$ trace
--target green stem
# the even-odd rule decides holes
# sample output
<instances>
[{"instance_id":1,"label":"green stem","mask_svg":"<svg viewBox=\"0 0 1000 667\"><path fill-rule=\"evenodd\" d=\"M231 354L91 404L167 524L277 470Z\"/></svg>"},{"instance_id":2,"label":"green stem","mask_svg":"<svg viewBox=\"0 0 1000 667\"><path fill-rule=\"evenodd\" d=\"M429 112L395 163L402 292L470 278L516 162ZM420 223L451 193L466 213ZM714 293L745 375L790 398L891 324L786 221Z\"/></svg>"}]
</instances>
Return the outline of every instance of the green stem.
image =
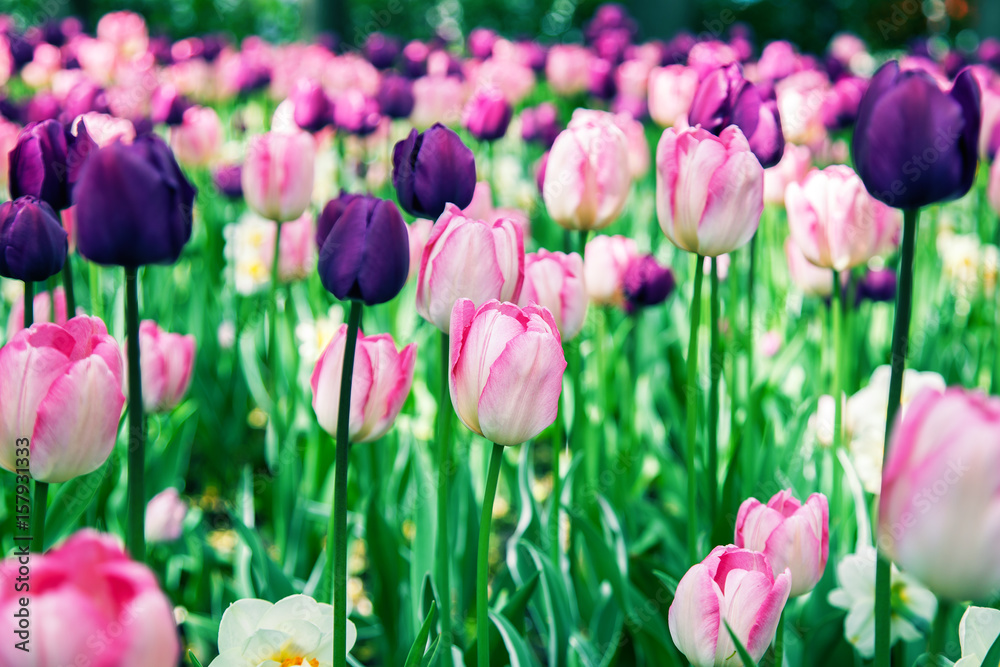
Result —
<instances>
[{"instance_id":1,"label":"green stem","mask_svg":"<svg viewBox=\"0 0 1000 667\"><path fill-rule=\"evenodd\" d=\"M488 596L488 556L493 507L503 455L503 446L494 443L491 455L485 493L482 508L477 558L477 643L478 667L489 667L490 656L489 643Z\"/></svg>"},{"instance_id":2,"label":"green stem","mask_svg":"<svg viewBox=\"0 0 1000 667\"><path fill-rule=\"evenodd\" d=\"M146 504L144 483L145 471L145 443L144 412L142 394L139 340L138 285L137 268L125 267L126 289L126 320L129 394L129 430L127 495L128 513L127 548L134 561L145 562L144 516Z\"/></svg>"},{"instance_id":3,"label":"green stem","mask_svg":"<svg viewBox=\"0 0 1000 667\"><path fill-rule=\"evenodd\" d=\"M690 332L687 362L686 390L687 442L686 458L688 482L688 543L689 559L691 563L697 563L697 481L695 465L695 454L697 446L698 388L697 373L698 339L699 331L703 274L703 256L697 254L694 272L694 290L692 299Z\"/></svg>"},{"instance_id":4,"label":"green stem","mask_svg":"<svg viewBox=\"0 0 1000 667\"><path fill-rule=\"evenodd\" d=\"M45 524L49 483L37 481L34 482L34 507L32 515L32 520L34 524L34 533L31 548L33 552L40 553L44 552L45 528Z\"/></svg>"},{"instance_id":5,"label":"green stem","mask_svg":"<svg viewBox=\"0 0 1000 667\"><path fill-rule=\"evenodd\" d=\"M93 316L103 319L103 301L101 291L100 268L96 263L89 262L88 265L90 296L91 298L91 308Z\"/></svg>"},{"instance_id":6,"label":"green stem","mask_svg":"<svg viewBox=\"0 0 1000 667\"><path fill-rule=\"evenodd\" d=\"M556 429L552 443L552 476L553 480L552 501L550 507L549 529L550 551L552 562L558 570L561 559L560 519L562 484L560 465L560 457L565 441L565 426L564 422L565 408L565 392L561 393L560 400L560 407L555 424Z\"/></svg>"},{"instance_id":7,"label":"green stem","mask_svg":"<svg viewBox=\"0 0 1000 667\"><path fill-rule=\"evenodd\" d=\"M73 275L72 270L71 255L67 253L62 273L62 277L66 301L67 311L67 319L71 319L75 316L76 308L76 304ZM55 306L53 301L53 322L55 318Z\"/></svg>"},{"instance_id":8,"label":"green stem","mask_svg":"<svg viewBox=\"0 0 1000 667\"><path fill-rule=\"evenodd\" d=\"M748 441L754 438L755 418L755 403L753 399L754 367L754 301L757 246L757 233L749 241L749 265L747 283L747 317L744 347L746 354L746 419L744 431L744 436Z\"/></svg>"},{"instance_id":9,"label":"green stem","mask_svg":"<svg viewBox=\"0 0 1000 667\"><path fill-rule=\"evenodd\" d=\"M883 461L888 461L890 437L900 403L907 351L910 320L912 307L915 241L919 212L918 208L904 211L902 254L899 269L899 287L897 293L892 345L891 370ZM890 601L891 589L889 561L885 557L880 547L876 570L875 639L875 667L890 667Z\"/></svg>"},{"instance_id":10,"label":"green stem","mask_svg":"<svg viewBox=\"0 0 1000 667\"><path fill-rule=\"evenodd\" d=\"M717 257L711 257L711 297L710 314L711 320L710 343L711 361L710 376L711 380L709 401L708 460L707 469L708 477L710 525L714 527L718 500L718 426L720 399L719 386L723 362L719 330L720 308L720 291L717 262Z\"/></svg>"},{"instance_id":11,"label":"green stem","mask_svg":"<svg viewBox=\"0 0 1000 667\"><path fill-rule=\"evenodd\" d=\"M832 394L835 401L835 411L833 429L833 444L831 452L832 465L831 476L832 484L830 506L835 510L834 515L839 518L839 512L841 493L841 483L840 466L837 460L837 453L843 444L843 343L844 329L843 324L845 307L839 270L833 270L832 313L832 339L830 343L833 360L833 379Z\"/></svg>"},{"instance_id":12,"label":"green stem","mask_svg":"<svg viewBox=\"0 0 1000 667\"><path fill-rule=\"evenodd\" d=\"M280 244L281 224L275 221L276 227L269 299L268 346L267 358L270 366L270 383L271 411L269 417L273 420L275 430L280 442L280 417L279 412L278 383L280 372L280 359L277 342L277 300L279 280Z\"/></svg>"},{"instance_id":13,"label":"green stem","mask_svg":"<svg viewBox=\"0 0 1000 667\"><path fill-rule=\"evenodd\" d=\"M327 566L333 589L334 623L334 665L342 666L346 664L347 588L347 488L350 441L349 435L351 395L354 363L358 332L362 311L362 302L352 300L350 311L341 380L338 415L336 447L334 499L330 517ZM329 548L331 537L334 543L334 557L329 559Z\"/></svg>"},{"instance_id":14,"label":"green stem","mask_svg":"<svg viewBox=\"0 0 1000 667\"><path fill-rule=\"evenodd\" d=\"M448 500L452 467L452 450L450 433L452 416L450 403L449 370L450 341L448 333L442 333L440 340L440 379L438 397L437 428L438 460L437 517L437 575L438 593L440 597L441 649L445 655L450 655L452 640L451 626L452 622L451 612L450 557L452 547L449 541L448 521L449 517L449 505Z\"/></svg>"},{"instance_id":15,"label":"green stem","mask_svg":"<svg viewBox=\"0 0 1000 667\"><path fill-rule=\"evenodd\" d=\"M783 667L784 630L784 616L785 612L784 608L779 616L776 632L774 650L775 659L774 664L778 667Z\"/></svg>"},{"instance_id":16,"label":"green stem","mask_svg":"<svg viewBox=\"0 0 1000 667\"><path fill-rule=\"evenodd\" d=\"M933 624L928 646L928 652L933 656L944 656L949 620L952 608L952 602L939 597L937 612Z\"/></svg>"},{"instance_id":17,"label":"green stem","mask_svg":"<svg viewBox=\"0 0 1000 667\"><path fill-rule=\"evenodd\" d=\"M23 328L28 329L34 322L34 313L33 309L34 291L34 283L30 281L24 281L23 308Z\"/></svg>"}]
</instances>

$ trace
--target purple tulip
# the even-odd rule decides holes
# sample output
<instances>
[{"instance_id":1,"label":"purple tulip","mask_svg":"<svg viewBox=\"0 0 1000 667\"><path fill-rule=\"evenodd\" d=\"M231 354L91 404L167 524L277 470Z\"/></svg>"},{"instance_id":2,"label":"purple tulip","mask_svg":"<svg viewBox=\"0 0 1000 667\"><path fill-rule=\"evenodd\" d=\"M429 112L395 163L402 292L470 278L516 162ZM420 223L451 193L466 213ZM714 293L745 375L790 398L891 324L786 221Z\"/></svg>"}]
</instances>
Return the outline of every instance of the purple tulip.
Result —
<instances>
[{"instance_id":1,"label":"purple tulip","mask_svg":"<svg viewBox=\"0 0 1000 667\"><path fill-rule=\"evenodd\" d=\"M359 136L367 136L376 130L382 118L377 100L366 96L360 90L350 90L340 96L336 101L333 112L333 120L336 127L349 133Z\"/></svg>"},{"instance_id":2,"label":"purple tulip","mask_svg":"<svg viewBox=\"0 0 1000 667\"><path fill-rule=\"evenodd\" d=\"M109 108L106 94L104 89L88 80L83 80L72 87L64 100L62 112L60 117L63 123L68 126L79 116L87 112L109 113Z\"/></svg>"},{"instance_id":3,"label":"purple tulip","mask_svg":"<svg viewBox=\"0 0 1000 667\"><path fill-rule=\"evenodd\" d=\"M704 129L718 136L729 125L737 125L748 139L754 134L760 119L761 96L757 88L744 79L739 65L731 64L712 71L699 85L694 95L688 117L688 121L692 126L699 125Z\"/></svg>"},{"instance_id":4,"label":"purple tulip","mask_svg":"<svg viewBox=\"0 0 1000 667\"><path fill-rule=\"evenodd\" d=\"M172 126L181 125L184 112L192 105L179 91L173 84L162 84L153 92L151 100L151 119L154 124L166 124Z\"/></svg>"},{"instance_id":5,"label":"purple tulip","mask_svg":"<svg viewBox=\"0 0 1000 667\"><path fill-rule=\"evenodd\" d=\"M749 147L765 169L770 168L778 164L784 153L785 142L781 126L780 117L775 98L763 101L759 109L759 120L756 130L749 138Z\"/></svg>"},{"instance_id":6,"label":"purple tulip","mask_svg":"<svg viewBox=\"0 0 1000 667\"><path fill-rule=\"evenodd\" d=\"M213 182L215 186L225 197L235 200L241 199L243 195L242 184L242 166L237 164L218 166L213 175Z\"/></svg>"},{"instance_id":7,"label":"purple tulip","mask_svg":"<svg viewBox=\"0 0 1000 667\"><path fill-rule=\"evenodd\" d=\"M293 90L290 96L293 108L293 120L297 126L309 132L317 132L331 123L333 119L333 105L323 88L314 81L300 81Z\"/></svg>"},{"instance_id":8,"label":"purple tulip","mask_svg":"<svg viewBox=\"0 0 1000 667\"><path fill-rule=\"evenodd\" d=\"M390 68L394 63L401 51L401 44L397 38L378 32L374 32L368 36L364 46L364 55L372 65L381 70Z\"/></svg>"},{"instance_id":9,"label":"purple tulip","mask_svg":"<svg viewBox=\"0 0 1000 667\"><path fill-rule=\"evenodd\" d=\"M901 71L897 61L890 61L877 71L861 101L853 139L853 156L857 171L869 192L880 201L897 208L912 209L961 197L971 188L977 168L977 144L981 121L979 86L969 68L961 72L948 92L943 91L929 74L920 70Z\"/></svg>"},{"instance_id":10,"label":"purple tulip","mask_svg":"<svg viewBox=\"0 0 1000 667\"><path fill-rule=\"evenodd\" d=\"M325 241L330 232L337 221L342 215L346 209L354 200L364 197L364 195L345 192L342 189L339 196L331 200L326 204L317 220L315 240L318 248L322 249Z\"/></svg>"},{"instance_id":11,"label":"purple tulip","mask_svg":"<svg viewBox=\"0 0 1000 667\"><path fill-rule=\"evenodd\" d=\"M863 300L868 300L876 302L894 302L897 289L897 279L896 272L890 269L869 270L857 285L857 302L859 303Z\"/></svg>"},{"instance_id":12,"label":"purple tulip","mask_svg":"<svg viewBox=\"0 0 1000 667\"><path fill-rule=\"evenodd\" d=\"M422 134L413 129L406 139L397 143L394 148L392 180L401 207L413 216L436 219L443 213L448 202L464 209L472 200L476 183L476 168L474 155L455 132L438 122Z\"/></svg>"},{"instance_id":13,"label":"purple tulip","mask_svg":"<svg viewBox=\"0 0 1000 667\"><path fill-rule=\"evenodd\" d=\"M406 76L415 79L425 75L427 72L427 60L430 53L430 47L424 43L418 40L413 40L404 47L402 53L402 70Z\"/></svg>"},{"instance_id":14,"label":"purple tulip","mask_svg":"<svg viewBox=\"0 0 1000 667\"><path fill-rule=\"evenodd\" d=\"M318 267L321 280L325 288L340 300L359 300L368 305L384 303L395 297L404 286L409 273L409 239L408 230L396 205L390 201L370 196L361 196L352 201L335 221L320 251Z\"/></svg>"},{"instance_id":15,"label":"purple tulip","mask_svg":"<svg viewBox=\"0 0 1000 667\"><path fill-rule=\"evenodd\" d=\"M511 119L513 111L511 106L500 91L494 88L481 88L474 95L465 108L464 113L463 124L475 138L481 141L493 141L503 137L506 132Z\"/></svg>"},{"instance_id":16,"label":"purple tulip","mask_svg":"<svg viewBox=\"0 0 1000 667\"><path fill-rule=\"evenodd\" d=\"M525 109L521 115L521 121L522 139L527 142L537 142L546 149L551 147L559 133L565 128L559 121L557 108L551 103L545 102L536 107Z\"/></svg>"},{"instance_id":17,"label":"purple tulip","mask_svg":"<svg viewBox=\"0 0 1000 667\"><path fill-rule=\"evenodd\" d=\"M615 79L615 68L612 62L601 58L595 58L590 62L588 77L588 90L593 96L603 100L609 100L614 97L617 91L617 87Z\"/></svg>"},{"instance_id":18,"label":"purple tulip","mask_svg":"<svg viewBox=\"0 0 1000 667\"><path fill-rule=\"evenodd\" d=\"M599 6L591 20L587 23L584 33L589 42L594 42L604 33L615 31L623 31L630 39L636 34L638 27L635 21L621 3L606 3Z\"/></svg>"},{"instance_id":19,"label":"purple tulip","mask_svg":"<svg viewBox=\"0 0 1000 667\"><path fill-rule=\"evenodd\" d=\"M851 127L856 121L861 100L867 87L867 81L858 77L846 76L836 82L824 103L822 109L822 116L825 127L829 130L834 131Z\"/></svg>"},{"instance_id":20,"label":"purple tulip","mask_svg":"<svg viewBox=\"0 0 1000 667\"><path fill-rule=\"evenodd\" d=\"M668 267L661 266L652 255L647 255L631 261L623 276L623 288L626 311L631 313L642 307L658 305L667 299L675 289L676 281L672 270Z\"/></svg>"},{"instance_id":21,"label":"purple tulip","mask_svg":"<svg viewBox=\"0 0 1000 667\"><path fill-rule=\"evenodd\" d=\"M6 96L0 96L0 115L5 119L22 125L26 114L26 110L24 106Z\"/></svg>"},{"instance_id":22,"label":"purple tulip","mask_svg":"<svg viewBox=\"0 0 1000 667\"><path fill-rule=\"evenodd\" d=\"M61 271L68 251L68 237L58 220L55 212L46 202L32 196L25 196L0 204L0 276L25 281L43 281Z\"/></svg>"},{"instance_id":23,"label":"purple tulip","mask_svg":"<svg viewBox=\"0 0 1000 667\"><path fill-rule=\"evenodd\" d=\"M399 119L408 118L412 113L415 101L412 82L405 77L395 74L388 74L382 80L377 100L383 114L391 118Z\"/></svg>"},{"instance_id":24,"label":"purple tulip","mask_svg":"<svg viewBox=\"0 0 1000 667\"><path fill-rule=\"evenodd\" d=\"M26 109L25 118L29 123L34 122L39 122L52 119L57 119L61 112L61 107L57 99L52 93L43 91L38 93L28 101Z\"/></svg>"},{"instance_id":25,"label":"purple tulip","mask_svg":"<svg viewBox=\"0 0 1000 667\"><path fill-rule=\"evenodd\" d=\"M77 246L81 255L100 264L133 267L154 263L174 263L191 236L193 204L196 191L184 176L167 144L156 135L145 135L136 138L131 145L115 142L93 152L82 168L74 195L77 220Z\"/></svg>"},{"instance_id":26,"label":"purple tulip","mask_svg":"<svg viewBox=\"0 0 1000 667\"><path fill-rule=\"evenodd\" d=\"M47 120L42 122L29 124L20 133L17 143L8 155L9 165L9 185L12 198L30 195L43 200L56 210L68 208L72 202L72 191L78 178L79 172L87 157L97 146L90 138L82 121L78 127L78 136L71 135L62 124L55 120Z\"/></svg>"},{"instance_id":27,"label":"purple tulip","mask_svg":"<svg viewBox=\"0 0 1000 667\"><path fill-rule=\"evenodd\" d=\"M547 58L547 50L543 45L535 41L527 40L517 42L518 47L522 53L527 65L535 72L539 73L544 71Z\"/></svg>"}]
</instances>

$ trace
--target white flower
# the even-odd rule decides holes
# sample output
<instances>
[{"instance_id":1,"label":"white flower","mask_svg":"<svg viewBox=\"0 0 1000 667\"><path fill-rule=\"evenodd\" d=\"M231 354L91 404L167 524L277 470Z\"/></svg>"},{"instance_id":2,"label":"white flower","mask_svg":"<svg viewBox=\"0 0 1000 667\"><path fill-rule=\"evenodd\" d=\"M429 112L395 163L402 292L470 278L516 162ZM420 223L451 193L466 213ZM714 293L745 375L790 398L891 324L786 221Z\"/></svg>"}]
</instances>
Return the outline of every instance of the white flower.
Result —
<instances>
[{"instance_id":1,"label":"white flower","mask_svg":"<svg viewBox=\"0 0 1000 667\"><path fill-rule=\"evenodd\" d=\"M318 602L307 595L292 595L274 604L263 600L249 599L237 601L228 608L222 618L218 641L220 654L208 667L281 667L289 665L308 667L333 667L333 606ZM354 624L348 620L347 651L351 650L358 636Z\"/></svg>"},{"instance_id":2,"label":"white flower","mask_svg":"<svg viewBox=\"0 0 1000 667\"><path fill-rule=\"evenodd\" d=\"M311 369L335 334L344 320L343 308L337 304L333 304L326 315L322 315L314 321L304 321L297 324L295 333L299 343L299 352L303 366Z\"/></svg>"},{"instance_id":3,"label":"white flower","mask_svg":"<svg viewBox=\"0 0 1000 667\"><path fill-rule=\"evenodd\" d=\"M871 546L861 548L857 553L846 556L837 566L837 576L839 587L830 592L828 599L831 605L848 611L844 627L845 637L865 659L873 657L875 641L875 601L876 551ZM923 632L912 621L918 619L928 628L936 613L937 601L935 595L892 565L891 574L892 595L891 624L891 644L895 644L898 640L913 641L923 636Z\"/></svg>"},{"instance_id":4,"label":"white flower","mask_svg":"<svg viewBox=\"0 0 1000 667\"><path fill-rule=\"evenodd\" d=\"M225 255L234 276L236 291L243 295L251 295L270 285L274 254L274 244L277 227L276 223L265 219L251 212L246 212L237 223L228 225L223 229L226 242ZM303 279L315 269L315 246L313 238L313 223L311 214L307 211L300 218L281 224L279 268L279 281L290 282Z\"/></svg>"},{"instance_id":5,"label":"white flower","mask_svg":"<svg viewBox=\"0 0 1000 667\"><path fill-rule=\"evenodd\" d=\"M970 606L962 617L959 627L959 636L962 653L962 658L956 663L954 667L979 667L994 642L1000 634L1000 610L989 608Z\"/></svg>"}]
</instances>

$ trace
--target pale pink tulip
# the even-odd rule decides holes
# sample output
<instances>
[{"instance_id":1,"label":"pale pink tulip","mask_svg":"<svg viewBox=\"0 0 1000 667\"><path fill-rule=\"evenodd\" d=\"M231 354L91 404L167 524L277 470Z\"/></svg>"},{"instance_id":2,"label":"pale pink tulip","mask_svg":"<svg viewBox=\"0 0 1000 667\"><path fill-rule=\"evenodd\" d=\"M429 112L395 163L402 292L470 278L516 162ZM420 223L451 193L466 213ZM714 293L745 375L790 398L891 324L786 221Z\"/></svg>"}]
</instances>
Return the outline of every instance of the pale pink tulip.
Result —
<instances>
[{"instance_id":1,"label":"pale pink tulip","mask_svg":"<svg viewBox=\"0 0 1000 667\"><path fill-rule=\"evenodd\" d=\"M114 46L118 54L127 59L137 56L146 52L149 41L146 23L141 15L126 11L106 13L98 22L96 30L96 35L99 40Z\"/></svg>"},{"instance_id":2,"label":"pale pink tulip","mask_svg":"<svg viewBox=\"0 0 1000 667\"><path fill-rule=\"evenodd\" d=\"M33 322L51 322L63 326L67 320L67 305L64 288L58 286L52 293L46 292L38 292L33 299ZM13 303L7 321L7 340L11 340L20 331L24 329L24 298L18 298ZM53 300L55 305L53 314Z\"/></svg>"},{"instance_id":3,"label":"pale pink tulip","mask_svg":"<svg viewBox=\"0 0 1000 667\"><path fill-rule=\"evenodd\" d=\"M100 148L118 141L128 144L132 143L136 136L135 128L132 122L124 118L118 118L114 116L97 112L90 112L80 115L73 121L72 128L74 135L79 134L79 125L83 122L89 135Z\"/></svg>"},{"instance_id":4,"label":"pale pink tulip","mask_svg":"<svg viewBox=\"0 0 1000 667\"><path fill-rule=\"evenodd\" d=\"M492 222L468 218L454 205L448 204L444 212L434 225L421 257L416 299L416 306L419 314L443 332L450 331L452 310L456 301L462 298L470 299L478 306L492 299L515 301L519 298L524 277L524 243L522 228L510 219L502 219Z\"/></svg>"},{"instance_id":5,"label":"pale pink tulip","mask_svg":"<svg viewBox=\"0 0 1000 667\"><path fill-rule=\"evenodd\" d=\"M763 208L763 169L750 149L746 139L737 126L729 126L718 137L698 127L678 131L674 128L665 129L657 149L657 210L661 230L674 245L690 252L713 257L731 252L745 245L756 231Z\"/></svg>"},{"instance_id":6,"label":"pale pink tulip","mask_svg":"<svg viewBox=\"0 0 1000 667\"><path fill-rule=\"evenodd\" d=\"M655 122L664 127L674 126L686 118L699 83L699 76L697 70L677 64L651 70L649 78L648 89L648 103L650 116Z\"/></svg>"},{"instance_id":7,"label":"pale pink tulip","mask_svg":"<svg viewBox=\"0 0 1000 667\"><path fill-rule=\"evenodd\" d=\"M829 554L829 510L826 495L813 493L804 504L795 498L790 490L781 490L765 504L754 498L749 498L742 503L737 514L735 533L736 546L764 553L771 564L773 573L777 576L788 569L791 575L790 597L796 597L812 590L822 577Z\"/></svg>"},{"instance_id":8,"label":"pale pink tulip","mask_svg":"<svg viewBox=\"0 0 1000 667\"><path fill-rule=\"evenodd\" d=\"M623 291L625 274L632 261L639 257L638 246L633 239L622 236L614 236L598 235L587 243L584 254L584 271L586 291L591 300L600 305L622 305L624 298Z\"/></svg>"},{"instance_id":9,"label":"pale pink tulip","mask_svg":"<svg viewBox=\"0 0 1000 667\"><path fill-rule=\"evenodd\" d=\"M185 109L181 124L172 128L170 134L170 143L177 159L183 165L195 167L207 166L213 163L222 145L223 129L216 111L209 107L196 107Z\"/></svg>"},{"instance_id":10,"label":"pale pink tulip","mask_svg":"<svg viewBox=\"0 0 1000 667\"><path fill-rule=\"evenodd\" d=\"M468 88L460 78L452 76L425 76L413 81L414 106L409 120L417 130L424 130L439 122L446 125L454 126L458 124L468 95Z\"/></svg>"},{"instance_id":11,"label":"pale pink tulip","mask_svg":"<svg viewBox=\"0 0 1000 667\"><path fill-rule=\"evenodd\" d=\"M398 352L393 338L387 334L365 336L359 331L355 352L349 421L349 438L351 442L370 442L381 438L391 427L409 393L412 384L416 354L416 344L410 344ZM336 436L338 419L340 392L347 336L347 325L343 324L338 330L319 358L311 376L312 404L320 426L330 434Z\"/></svg>"},{"instance_id":12,"label":"pale pink tulip","mask_svg":"<svg viewBox=\"0 0 1000 667\"><path fill-rule=\"evenodd\" d=\"M816 266L805 257L797 244L790 238L785 241L784 247L790 276L793 284L805 294L810 296L827 297L832 296L833 286L833 270ZM844 278L848 277L845 271Z\"/></svg>"},{"instance_id":13,"label":"pale pink tulip","mask_svg":"<svg viewBox=\"0 0 1000 667\"><path fill-rule=\"evenodd\" d=\"M63 325L38 323L17 333L0 351L0 466L13 472L20 466L15 455L18 439L30 438L30 473L34 479L46 482L62 482L93 471L103 464L113 448L125 398L122 392L123 366L120 349L101 320L79 315Z\"/></svg>"},{"instance_id":14,"label":"pale pink tulip","mask_svg":"<svg viewBox=\"0 0 1000 667\"><path fill-rule=\"evenodd\" d=\"M0 563L0 609L9 638L0 644L0 664L39 667L62 667L72 665L86 665L90 667L115 667L140 664L146 667L175 667L179 662L180 648L171 602L159 587L155 574L146 566L129 558L115 537L84 528L46 554L31 554L30 610L30 619L50 619L46 622L33 622L27 637L18 638L9 619L14 619L26 592L17 590L15 584L23 565L15 556ZM29 654L17 648L15 643L28 638Z\"/></svg>"},{"instance_id":15,"label":"pale pink tulip","mask_svg":"<svg viewBox=\"0 0 1000 667\"><path fill-rule=\"evenodd\" d=\"M557 415L563 375L566 365L559 332L551 313L543 307L531 305L521 309L513 304L491 300L477 308L470 299L458 299L451 317L449 371L450 394L455 411L468 428L497 444L511 446L531 440L553 423Z\"/></svg>"},{"instance_id":16,"label":"pale pink tulip","mask_svg":"<svg viewBox=\"0 0 1000 667\"><path fill-rule=\"evenodd\" d=\"M180 537L183 531L183 524L188 512L188 504L180 498L177 489L170 487L156 495L148 502L145 515L145 536L148 543L163 543L175 541Z\"/></svg>"},{"instance_id":17,"label":"pale pink tulip","mask_svg":"<svg viewBox=\"0 0 1000 667\"><path fill-rule=\"evenodd\" d=\"M407 225L409 242L410 254L408 281L413 279L419 275L420 268L423 251L429 239L433 226L433 221L425 218L419 218Z\"/></svg>"},{"instance_id":18,"label":"pale pink tulip","mask_svg":"<svg viewBox=\"0 0 1000 667\"><path fill-rule=\"evenodd\" d=\"M634 180L642 177L648 172L651 160L650 149L643 124L635 119L630 112L622 112L611 114L607 112L584 109L575 110L568 127L573 128L587 125L589 123L610 123L619 129L625 137L628 156L629 173Z\"/></svg>"},{"instance_id":19,"label":"pale pink tulip","mask_svg":"<svg viewBox=\"0 0 1000 667\"><path fill-rule=\"evenodd\" d=\"M146 413L168 412L180 403L190 386L193 370L195 350L195 339L193 335L184 335L165 332L153 320L145 320L140 323L139 334L140 358L143 406ZM127 358L125 366L127 376Z\"/></svg>"},{"instance_id":20,"label":"pale pink tulip","mask_svg":"<svg viewBox=\"0 0 1000 667\"><path fill-rule=\"evenodd\" d=\"M790 592L791 576L788 568L775 577L770 563L764 554L730 545L716 547L703 561L690 568L677 585L675 596L668 613L668 627L674 643L694 667L737 666L742 664L726 625L730 627L756 663L762 658L774 636L780 616Z\"/></svg>"},{"instance_id":21,"label":"pale pink tulip","mask_svg":"<svg viewBox=\"0 0 1000 667\"><path fill-rule=\"evenodd\" d=\"M591 51L582 46L573 44L553 45L549 50L546 63L546 78L550 86L557 94L565 96L573 95L585 91L588 87L591 61L594 57Z\"/></svg>"},{"instance_id":22,"label":"pale pink tulip","mask_svg":"<svg viewBox=\"0 0 1000 667\"><path fill-rule=\"evenodd\" d=\"M313 137L304 131L278 133L273 132L255 136L251 139L242 171L242 188L248 206L262 217L279 222L293 220L301 216L309 205L313 187L315 155L315 145Z\"/></svg>"},{"instance_id":23,"label":"pale pink tulip","mask_svg":"<svg viewBox=\"0 0 1000 667\"><path fill-rule=\"evenodd\" d=\"M809 147L786 143L781 160L774 166L764 170L764 203L784 205L786 190L790 183L801 183L812 166L812 155Z\"/></svg>"},{"instance_id":24,"label":"pale pink tulip","mask_svg":"<svg viewBox=\"0 0 1000 667\"><path fill-rule=\"evenodd\" d=\"M576 336L583 327L588 305L588 297L584 284L584 262L578 253L550 252L541 248L537 253L527 253L525 260L525 278L518 305L524 307L535 303L549 310L552 315L563 340L570 340Z\"/></svg>"}]
</instances>

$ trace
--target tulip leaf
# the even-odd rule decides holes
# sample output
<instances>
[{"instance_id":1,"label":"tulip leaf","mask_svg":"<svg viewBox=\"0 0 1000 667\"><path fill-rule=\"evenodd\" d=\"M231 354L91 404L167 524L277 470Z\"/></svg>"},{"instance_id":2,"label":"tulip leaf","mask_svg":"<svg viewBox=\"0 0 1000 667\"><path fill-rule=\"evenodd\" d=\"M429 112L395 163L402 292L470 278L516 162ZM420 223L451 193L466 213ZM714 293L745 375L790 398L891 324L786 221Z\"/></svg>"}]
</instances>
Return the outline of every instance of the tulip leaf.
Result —
<instances>
[{"instance_id":1,"label":"tulip leaf","mask_svg":"<svg viewBox=\"0 0 1000 667\"><path fill-rule=\"evenodd\" d=\"M188 655L189 660L194 667L203 667L202 663L197 658L193 651L189 650Z\"/></svg>"},{"instance_id":2,"label":"tulip leaf","mask_svg":"<svg viewBox=\"0 0 1000 667\"><path fill-rule=\"evenodd\" d=\"M736 651L739 655L745 667L756 667L757 664L732 629L728 622L723 619L727 630L736 648Z\"/></svg>"},{"instance_id":3,"label":"tulip leaf","mask_svg":"<svg viewBox=\"0 0 1000 667\"><path fill-rule=\"evenodd\" d=\"M987 667L993 665L1000 664L1000 636L999 634L992 644L981 664L982 667Z\"/></svg>"},{"instance_id":4,"label":"tulip leaf","mask_svg":"<svg viewBox=\"0 0 1000 667\"><path fill-rule=\"evenodd\" d=\"M384 516L378 497L374 493L368 504L365 533L371 561L373 575L371 596L375 611L382 624L387 645L393 650L397 647L403 647L406 638L400 637L401 617L400 611L402 602L399 593L400 572L402 568L397 538ZM406 631L407 638L412 635Z\"/></svg>"},{"instance_id":5,"label":"tulip leaf","mask_svg":"<svg viewBox=\"0 0 1000 667\"><path fill-rule=\"evenodd\" d=\"M676 588L679 582L675 579L667 574L659 570L654 570L653 575L655 576L666 586L672 597L675 595Z\"/></svg>"},{"instance_id":6,"label":"tulip leaf","mask_svg":"<svg viewBox=\"0 0 1000 667\"><path fill-rule=\"evenodd\" d=\"M249 528L234 514L230 513L230 520L234 528L251 552L255 572L251 573L257 583L257 590L262 591L262 596L273 603L296 593L294 586L278 565L269 555L261 540L257 531Z\"/></svg>"},{"instance_id":7,"label":"tulip leaf","mask_svg":"<svg viewBox=\"0 0 1000 667\"><path fill-rule=\"evenodd\" d=\"M490 611L489 618L498 631L509 656L511 667L533 667L536 663L533 658L531 651L524 639L505 616Z\"/></svg>"},{"instance_id":8,"label":"tulip leaf","mask_svg":"<svg viewBox=\"0 0 1000 667\"><path fill-rule=\"evenodd\" d=\"M429 632L437 617L437 610L436 603L432 602L430 610L423 623L419 631L415 640L410 649L403 667L416 667L420 665L424 656Z\"/></svg>"},{"instance_id":9,"label":"tulip leaf","mask_svg":"<svg viewBox=\"0 0 1000 667\"><path fill-rule=\"evenodd\" d=\"M75 478L60 485L46 515L46 544L54 544L71 531L79 518L93 501L105 478L111 471L113 466L110 460L95 471Z\"/></svg>"}]
</instances>

